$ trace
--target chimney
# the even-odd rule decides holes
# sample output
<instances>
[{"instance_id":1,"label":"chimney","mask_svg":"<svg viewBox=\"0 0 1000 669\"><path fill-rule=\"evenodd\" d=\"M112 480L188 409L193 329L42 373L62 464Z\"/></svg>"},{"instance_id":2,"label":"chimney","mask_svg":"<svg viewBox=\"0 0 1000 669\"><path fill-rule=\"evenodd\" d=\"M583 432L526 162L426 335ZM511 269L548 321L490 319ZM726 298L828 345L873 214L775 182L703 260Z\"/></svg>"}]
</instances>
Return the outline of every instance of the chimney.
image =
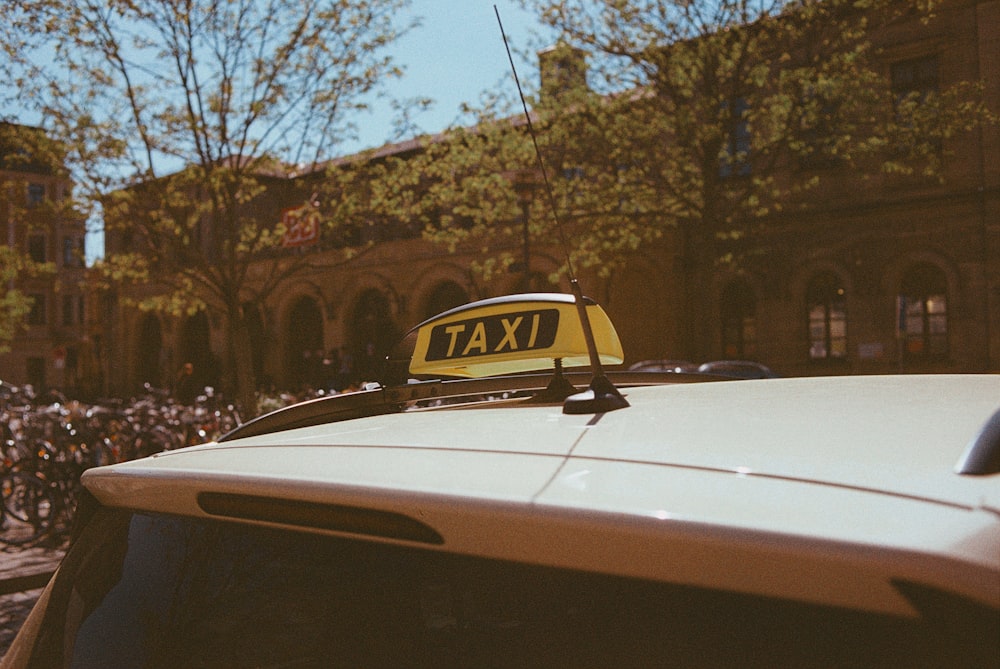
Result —
<instances>
[{"instance_id":1,"label":"chimney","mask_svg":"<svg viewBox=\"0 0 1000 669\"><path fill-rule=\"evenodd\" d=\"M586 90L587 84L586 78L587 74L586 53L581 49L560 42L555 45L542 50L538 52L541 89L541 95L543 99L558 99L574 91Z\"/></svg>"}]
</instances>

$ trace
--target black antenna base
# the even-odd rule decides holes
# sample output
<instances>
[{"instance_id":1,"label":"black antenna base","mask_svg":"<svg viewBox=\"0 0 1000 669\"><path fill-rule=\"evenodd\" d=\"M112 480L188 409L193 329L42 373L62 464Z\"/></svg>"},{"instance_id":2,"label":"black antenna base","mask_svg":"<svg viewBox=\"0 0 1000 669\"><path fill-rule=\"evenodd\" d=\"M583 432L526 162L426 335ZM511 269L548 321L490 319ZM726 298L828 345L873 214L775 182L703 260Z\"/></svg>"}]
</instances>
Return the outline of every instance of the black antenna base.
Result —
<instances>
[{"instance_id":1,"label":"black antenna base","mask_svg":"<svg viewBox=\"0 0 1000 669\"><path fill-rule=\"evenodd\" d=\"M527 402L533 404L552 403L561 402L570 396L576 393L578 389L568 381L562 372L562 359L555 359L554 364L554 373L547 386L544 390L532 396Z\"/></svg>"},{"instance_id":2,"label":"black antenna base","mask_svg":"<svg viewBox=\"0 0 1000 669\"><path fill-rule=\"evenodd\" d=\"M608 412L630 406L627 401L613 384L604 375L594 376L588 389L580 393L567 397L563 406L563 414L592 414Z\"/></svg>"}]
</instances>

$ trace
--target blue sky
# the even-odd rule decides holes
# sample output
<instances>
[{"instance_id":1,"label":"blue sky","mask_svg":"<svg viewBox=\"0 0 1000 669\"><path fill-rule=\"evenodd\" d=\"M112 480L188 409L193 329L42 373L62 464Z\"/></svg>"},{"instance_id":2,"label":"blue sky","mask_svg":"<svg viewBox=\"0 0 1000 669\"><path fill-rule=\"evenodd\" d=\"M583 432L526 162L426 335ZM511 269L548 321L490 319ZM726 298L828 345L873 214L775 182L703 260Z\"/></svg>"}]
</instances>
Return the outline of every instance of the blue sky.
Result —
<instances>
[{"instance_id":1,"label":"blue sky","mask_svg":"<svg viewBox=\"0 0 1000 669\"><path fill-rule=\"evenodd\" d=\"M522 10L511 0L413 0L409 13L422 17L423 24L404 37L391 49L397 62L407 68L404 78L390 82L390 93L396 98L428 97L435 100L434 108L415 119L423 132L438 132L459 119L461 103L468 102L476 106L484 89L497 90L498 86L508 87L510 96L516 95L516 89L494 9L498 9L514 55L519 77L526 88L535 87L538 74L535 60L520 59L518 51L533 53L537 46L547 45L544 40L538 43L541 26L532 15ZM392 132L391 115L387 104L382 104L369 116L358 120L363 134L357 147L346 147L347 151L382 145Z\"/></svg>"}]
</instances>

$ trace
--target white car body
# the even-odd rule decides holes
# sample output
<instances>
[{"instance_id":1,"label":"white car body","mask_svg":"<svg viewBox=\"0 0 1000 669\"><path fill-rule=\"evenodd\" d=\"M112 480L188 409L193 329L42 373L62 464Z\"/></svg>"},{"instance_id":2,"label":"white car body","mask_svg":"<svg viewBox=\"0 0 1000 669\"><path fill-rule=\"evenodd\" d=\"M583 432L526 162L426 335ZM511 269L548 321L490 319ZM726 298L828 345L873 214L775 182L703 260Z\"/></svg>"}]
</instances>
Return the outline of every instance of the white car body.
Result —
<instances>
[{"instance_id":1,"label":"white car body","mask_svg":"<svg viewBox=\"0 0 1000 669\"><path fill-rule=\"evenodd\" d=\"M251 494L370 507L417 517L438 531L450 551L763 594L908 615L915 611L892 587L892 578L917 582L1000 608L1000 479L958 475L952 470L966 447L996 408L1000 377L902 376L746 381L627 389L628 409L595 416L562 414L558 406L494 406L432 409L332 423L163 453L151 458L85 473L85 484L104 505L205 516L196 497L205 492Z\"/></svg>"}]
</instances>

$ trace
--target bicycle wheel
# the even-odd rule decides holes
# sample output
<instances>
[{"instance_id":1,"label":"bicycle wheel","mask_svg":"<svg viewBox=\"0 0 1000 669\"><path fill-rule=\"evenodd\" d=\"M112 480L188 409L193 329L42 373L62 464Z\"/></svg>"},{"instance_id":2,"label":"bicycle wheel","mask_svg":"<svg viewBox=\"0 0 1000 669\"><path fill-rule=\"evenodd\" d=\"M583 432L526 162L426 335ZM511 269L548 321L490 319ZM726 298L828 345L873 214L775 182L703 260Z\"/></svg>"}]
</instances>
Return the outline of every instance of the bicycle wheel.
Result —
<instances>
[{"instance_id":1,"label":"bicycle wheel","mask_svg":"<svg viewBox=\"0 0 1000 669\"><path fill-rule=\"evenodd\" d=\"M11 472L0 479L3 501L3 510L0 528L0 542L12 545L24 545L37 540L48 533L57 507L49 485L41 479L29 473L21 472Z\"/></svg>"}]
</instances>

